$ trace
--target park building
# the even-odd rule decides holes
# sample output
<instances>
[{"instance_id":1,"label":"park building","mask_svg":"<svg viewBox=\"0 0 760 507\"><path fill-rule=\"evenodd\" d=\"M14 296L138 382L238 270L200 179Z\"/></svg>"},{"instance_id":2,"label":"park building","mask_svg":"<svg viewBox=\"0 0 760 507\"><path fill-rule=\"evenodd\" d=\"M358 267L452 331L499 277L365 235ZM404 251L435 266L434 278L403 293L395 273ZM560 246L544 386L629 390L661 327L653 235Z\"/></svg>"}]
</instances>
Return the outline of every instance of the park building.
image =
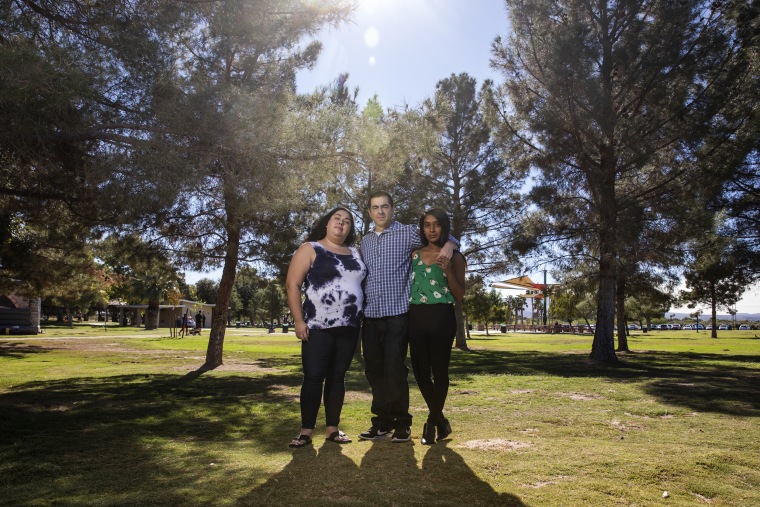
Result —
<instances>
[{"instance_id":1,"label":"park building","mask_svg":"<svg viewBox=\"0 0 760 507\"><path fill-rule=\"evenodd\" d=\"M41 299L37 297L27 297L14 293L0 294L0 334L39 334L41 330ZM181 299L177 305L164 304L159 305L158 328L169 328L177 325L178 320L187 315L194 322L195 317L199 313L206 317L204 328L209 328L212 322L215 305L196 301ZM122 326L131 326L140 327L145 325L145 318L148 308L148 304L128 304L112 300L103 316L97 319L104 324L108 321L115 322Z\"/></svg>"},{"instance_id":2,"label":"park building","mask_svg":"<svg viewBox=\"0 0 760 507\"><path fill-rule=\"evenodd\" d=\"M7 294L0 294L0 334L38 334L40 331L41 301L39 297L26 297L13 293Z\"/></svg>"},{"instance_id":3,"label":"park building","mask_svg":"<svg viewBox=\"0 0 760 507\"><path fill-rule=\"evenodd\" d=\"M210 328L216 304L206 303L180 299L177 305L163 304L159 305L158 328L166 328L175 327L179 319L186 315L194 320L196 315L200 313L205 316L205 328ZM116 322L123 326L131 326L138 327L143 326L148 307L148 304L127 304L119 302L110 302L107 313L112 321Z\"/></svg>"}]
</instances>

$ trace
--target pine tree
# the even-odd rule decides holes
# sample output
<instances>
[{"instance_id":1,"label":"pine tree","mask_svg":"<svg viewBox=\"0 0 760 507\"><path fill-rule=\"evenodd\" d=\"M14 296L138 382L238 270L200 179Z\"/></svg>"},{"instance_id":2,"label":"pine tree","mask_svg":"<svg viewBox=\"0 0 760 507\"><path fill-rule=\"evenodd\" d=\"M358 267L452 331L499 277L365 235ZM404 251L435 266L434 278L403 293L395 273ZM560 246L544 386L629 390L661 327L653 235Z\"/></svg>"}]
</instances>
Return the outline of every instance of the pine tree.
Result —
<instances>
[{"instance_id":1,"label":"pine tree","mask_svg":"<svg viewBox=\"0 0 760 507\"><path fill-rule=\"evenodd\" d=\"M544 214L532 224L546 233L524 246L535 247L548 244L566 252L589 253L598 260L597 324L590 358L615 363L614 338L615 301L621 230L638 227L636 214L627 211L664 197L673 186L682 186L695 176L700 146L710 136L721 138L713 123L741 92L724 93L748 71L740 69L741 47L727 6L721 2L640 0L588 2L584 0L508 0L513 34L508 41L496 40L493 46L495 64L506 77L497 104L502 125L501 138L505 144L522 149L522 160L537 170L538 182L532 199ZM582 236L590 240L590 249L577 240Z\"/></svg>"}]
</instances>

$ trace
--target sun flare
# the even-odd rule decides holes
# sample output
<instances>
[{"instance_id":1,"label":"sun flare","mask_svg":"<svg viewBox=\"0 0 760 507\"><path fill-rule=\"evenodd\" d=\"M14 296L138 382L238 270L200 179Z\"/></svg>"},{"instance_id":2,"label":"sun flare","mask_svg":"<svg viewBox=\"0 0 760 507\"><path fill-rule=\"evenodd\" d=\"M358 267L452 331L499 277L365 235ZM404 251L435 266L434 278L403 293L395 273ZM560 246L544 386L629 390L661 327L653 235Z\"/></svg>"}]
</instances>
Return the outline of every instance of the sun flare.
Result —
<instances>
[{"instance_id":1,"label":"sun flare","mask_svg":"<svg viewBox=\"0 0 760 507\"><path fill-rule=\"evenodd\" d=\"M365 30L364 37L364 42L369 48L373 48L377 47L380 41L380 34L376 27L370 26Z\"/></svg>"}]
</instances>

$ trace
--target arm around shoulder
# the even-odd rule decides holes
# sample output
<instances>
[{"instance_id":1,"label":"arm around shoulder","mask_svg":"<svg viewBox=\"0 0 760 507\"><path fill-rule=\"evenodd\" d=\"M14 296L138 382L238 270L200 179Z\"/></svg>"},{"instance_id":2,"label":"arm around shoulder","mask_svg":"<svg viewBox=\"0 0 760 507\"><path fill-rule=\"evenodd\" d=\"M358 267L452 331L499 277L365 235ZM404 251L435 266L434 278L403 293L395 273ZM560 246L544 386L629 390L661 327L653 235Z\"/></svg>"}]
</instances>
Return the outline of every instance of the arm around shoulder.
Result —
<instances>
[{"instance_id":1,"label":"arm around shoulder","mask_svg":"<svg viewBox=\"0 0 760 507\"><path fill-rule=\"evenodd\" d=\"M453 255L449 264L446 270L449 288L457 302L461 302L465 293L465 281L466 261L463 255L457 251Z\"/></svg>"}]
</instances>

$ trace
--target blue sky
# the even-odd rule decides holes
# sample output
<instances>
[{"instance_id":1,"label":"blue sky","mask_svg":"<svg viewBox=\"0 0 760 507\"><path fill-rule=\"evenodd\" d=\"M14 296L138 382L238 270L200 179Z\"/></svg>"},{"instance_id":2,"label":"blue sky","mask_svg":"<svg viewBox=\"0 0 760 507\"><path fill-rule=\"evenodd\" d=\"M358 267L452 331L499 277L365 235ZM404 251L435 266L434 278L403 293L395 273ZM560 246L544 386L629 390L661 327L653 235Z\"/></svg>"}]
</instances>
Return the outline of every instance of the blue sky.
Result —
<instances>
[{"instance_id":1,"label":"blue sky","mask_svg":"<svg viewBox=\"0 0 760 507\"><path fill-rule=\"evenodd\" d=\"M299 92L311 92L318 86L330 83L341 73L348 72L350 89L359 88L359 104L364 105L369 98L376 94L385 108L419 104L424 98L432 96L438 81L451 75L466 72L477 79L479 85L485 78L497 79L498 75L489 68L491 43L497 35L507 33L508 23L504 0L359 0L353 22L324 30L316 37L324 44L316 69L301 72L297 78Z\"/></svg>"},{"instance_id":2,"label":"blue sky","mask_svg":"<svg viewBox=\"0 0 760 507\"><path fill-rule=\"evenodd\" d=\"M363 106L375 93L385 109L407 105L414 106L433 94L438 81L451 75L466 72L480 83L485 79L492 79L498 83L501 77L489 67L491 43L497 35L507 37L509 26L504 0L359 0L352 21L335 28L326 28L316 36L324 45L315 69L300 72L297 77L298 92L306 93L332 82L342 73L349 73L348 85L352 89L359 87L358 103ZM760 313L760 288L756 287L747 292L737 307L739 312ZM192 283L204 277L218 280L221 276L221 270L205 273L187 272L187 282ZM694 311L684 308L674 309L670 311L687 312ZM540 273L530 274L537 282L541 278ZM505 274L504 278L510 278L516 274Z\"/></svg>"}]
</instances>

